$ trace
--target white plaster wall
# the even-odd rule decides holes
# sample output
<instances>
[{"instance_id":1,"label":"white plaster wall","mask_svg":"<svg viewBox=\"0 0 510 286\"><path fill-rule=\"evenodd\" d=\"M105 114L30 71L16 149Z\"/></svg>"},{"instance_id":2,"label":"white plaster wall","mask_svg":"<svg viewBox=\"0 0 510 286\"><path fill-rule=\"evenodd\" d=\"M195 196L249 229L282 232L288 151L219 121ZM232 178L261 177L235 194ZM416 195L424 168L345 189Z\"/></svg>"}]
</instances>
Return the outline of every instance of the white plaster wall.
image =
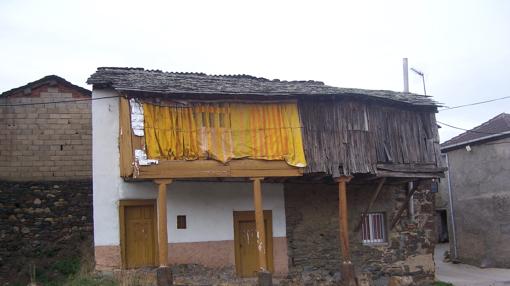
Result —
<instances>
[{"instance_id":1,"label":"white plaster wall","mask_svg":"<svg viewBox=\"0 0 510 286\"><path fill-rule=\"evenodd\" d=\"M233 240L233 211L253 210L252 183L204 182L186 182L175 182L168 186L167 204L168 210L168 234L169 242L188 242ZM112 98L92 101L93 122L93 192L94 214L94 235L95 245L119 245L119 224L118 201L122 199L155 199L157 195L157 186L151 182L126 183L120 178L119 161L118 136L119 125L118 118L118 98ZM286 233L283 184L262 184L264 209L273 211L273 237L285 237ZM181 230L176 229L176 215L187 215L187 229ZM93 98L117 95L114 90L93 90Z\"/></svg>"}]
</instances>

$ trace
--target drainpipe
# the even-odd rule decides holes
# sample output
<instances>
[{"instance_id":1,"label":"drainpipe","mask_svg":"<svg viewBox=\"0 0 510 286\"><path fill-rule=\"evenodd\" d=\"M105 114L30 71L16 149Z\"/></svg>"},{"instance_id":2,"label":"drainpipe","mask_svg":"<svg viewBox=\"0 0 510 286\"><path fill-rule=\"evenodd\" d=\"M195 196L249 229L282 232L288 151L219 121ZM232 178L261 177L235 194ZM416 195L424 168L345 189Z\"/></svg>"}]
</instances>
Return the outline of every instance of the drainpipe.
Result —
<instances>
[{"instance_id":1,"label":"drainpipe","mask_svg":"<svg viewBox=\"0 0 510 286\"><path fill-rule=\"evenodd\" d=\"M448 175L447 174L448 180L448 192L449 200L450 212L452 228L452 236L453 244L454 256L453 256L456 260L458 257L458 253L456 235L455 218L453 204L451 185L450 168L449 160L448 155L449 154L445 153L446 157L446 160Z\"/></svg>"}]
</instances>

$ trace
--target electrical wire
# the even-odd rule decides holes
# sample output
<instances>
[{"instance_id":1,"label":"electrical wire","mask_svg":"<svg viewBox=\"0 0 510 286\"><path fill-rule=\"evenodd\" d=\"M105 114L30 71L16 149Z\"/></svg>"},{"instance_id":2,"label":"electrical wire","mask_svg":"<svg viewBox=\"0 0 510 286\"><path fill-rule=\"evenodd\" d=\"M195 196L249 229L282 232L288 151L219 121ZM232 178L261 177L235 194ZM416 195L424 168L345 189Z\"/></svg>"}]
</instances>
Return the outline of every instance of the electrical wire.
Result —
<instances>
[{"instance_id":1,"label":"electrical wire","mask_svg":"<svg viewBox=\"0 0 510 286\"><path fill-rule=\"evenodd\" d=\"M111 96L95 98L78 99L72 100L53 101L49 102L36 102L26 103L6 104L0 104L0 107L10 107L23 106L40 105L51 104L70 103L74 102L91 101L105 99L123 97L119 95L114 95L116 96Z\"/></svg>"},{"instance_id":2,"label":"electrical wire","mask_svg":"<svg viewBox=\"0 0 510 286\"><path fill-rule=\"evenodd\" d=\"M443 111L455 109L477 105L488 103L492 102L506 99L510 98L510 96L506 96L504 97L498 98L482 101L468 104L456 106L450 107L445 107L441 109L439 109L439 111Z\"/></svg>"},{"instance_id":3,"label":"electrical wire","mask_svg":"<svg viewBox=\"0 0 510 286\"><path fill-rule=\"evenodd\" d=\"M95 98L91 98L71 100L56 101L46 102L27 103L7 104L0 104L0 107L6 107L27 106L34 105L55 104L77 102L90 101L123 97L120 95L116 95L114 96L110 96ZM439 110L440 111L455 109L465 107L482 104L510 98L510 96L507 96L499 98L478 102L451 107L447 107ZM472 133L486 134L489 135L498 135L503 133L483 132L466 129L448 124L437 120L437 123L456 129ZM304 128L302 127L296 127L299 128Z\"/></svg>"},{"instance_id":4,"label":"electrical wire","mask_svg":"<svg viewBox=\"0 0 510 286\"><path fill-rule=\"evenodd\" d=\"M499 133L487 132L477 131L466 129L459 127L455 126L439 121L436 120L437 123L456 129L469 132L471 133L475 133L491 135L501 135L504 133Z\"/></svg>"},{"instance_id":5,"label":"electrical wire","mask_svg":"<svg viewBox=\"0 0 510 286\"><path fill-rule=\"evenodd\" d=\"M4 104L0 104L0 107L9 107L24 106L39 105L50 104L69 103L76 102L91 101L111 98L124 97L120 95L114 95L116 96L111 96L96 98L91 98L71 100L56 101L46 102L36 102L26 103ZM504 96L506 97L497 98L484 101L477 102L463 105L449 107L445 107L438 110L439 111L443 111L461 108L466 107L483 104L510 98L510 96ZM185 108L187 107L175 106L175 108Z\"/></svg>"}]
</instances>

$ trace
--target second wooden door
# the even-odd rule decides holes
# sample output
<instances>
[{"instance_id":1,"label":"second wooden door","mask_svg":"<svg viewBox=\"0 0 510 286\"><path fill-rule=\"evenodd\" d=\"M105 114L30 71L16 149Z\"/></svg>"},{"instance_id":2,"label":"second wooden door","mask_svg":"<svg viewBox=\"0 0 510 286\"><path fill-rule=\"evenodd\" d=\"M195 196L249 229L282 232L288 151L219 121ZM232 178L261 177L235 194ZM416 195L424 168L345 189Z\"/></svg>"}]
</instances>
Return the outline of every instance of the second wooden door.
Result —
<instances>
[{"instance_id":1,"label":"second wooden door","mask_svg":"<svg viewBox=\"0 0 510 286\"><path fill-rule=\"evenodd\" d=\"M241 211L239 212L234 212L235 249L236 255L236 267L238 275L242 277L254 277L259 269L258 260L257 240L254 211ZM273 271L272 237L272 226L271 211L264 211L264 216L266 239L265 241L267 257L267 264L270 271Z\"/></svg>"}]
</instances>

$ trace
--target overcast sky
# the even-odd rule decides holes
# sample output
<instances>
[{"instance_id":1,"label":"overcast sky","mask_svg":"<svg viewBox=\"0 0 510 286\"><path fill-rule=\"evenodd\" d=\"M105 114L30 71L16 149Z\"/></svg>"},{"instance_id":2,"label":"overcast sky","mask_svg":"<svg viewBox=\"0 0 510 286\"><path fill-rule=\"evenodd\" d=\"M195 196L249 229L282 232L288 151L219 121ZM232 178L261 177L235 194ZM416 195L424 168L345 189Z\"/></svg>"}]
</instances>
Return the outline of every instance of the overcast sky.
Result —
<instances>
[{"instance_id":1,"label":"overcast sky","mask_svg":"<svg viewBox=\"0 0 510 286\"><path fill-rule=\"evenodd\" d=\"M90 88L84 81L100 66L139 67L169 71L203 72L213 74L244 74L289 80L320 80L333 86L375 89L402 90L402 57L408 57L410 66L425 72L427 93L448 107L510 95L510 1L317 1L157 1L19 1L1 0L0 5L0 93L50 74L56 74L78 85ZM442 112L437 115L438 120L449 124L468 129L478 125L502 112L510 112L510 98L492 103ZM421 78L410 72L410 92L423 93ZM443 126L440 130L441 140L446 140L462 131Z\"/></svg>"}]
</instances>

